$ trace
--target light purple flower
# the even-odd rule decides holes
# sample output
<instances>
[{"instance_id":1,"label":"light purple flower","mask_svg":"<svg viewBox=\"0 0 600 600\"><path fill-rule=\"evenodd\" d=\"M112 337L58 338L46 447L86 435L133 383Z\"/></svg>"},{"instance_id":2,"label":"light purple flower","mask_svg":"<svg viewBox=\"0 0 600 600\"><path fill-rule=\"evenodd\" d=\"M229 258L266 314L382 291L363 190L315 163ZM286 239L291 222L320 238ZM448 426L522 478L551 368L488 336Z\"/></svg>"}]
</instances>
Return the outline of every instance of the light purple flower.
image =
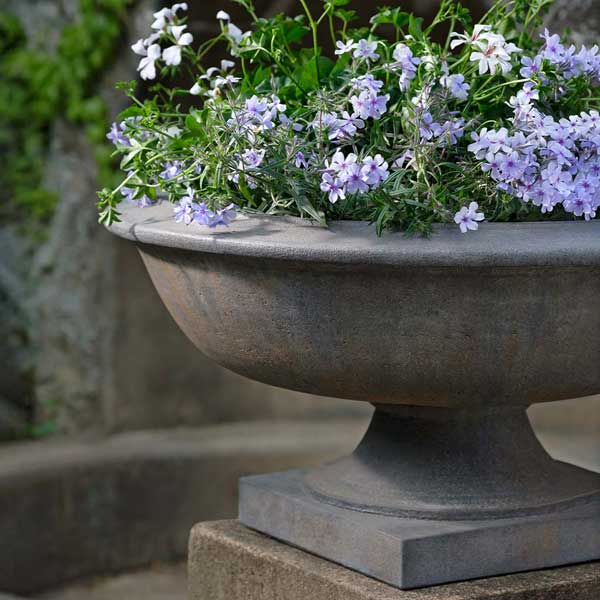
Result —
<instances>
[{"instance_id":1,"label":"light purple flower","mask_svg":"<svg viewBox=\"0 0 600 600\"><path fill-rule=\"evenodd\" d=\"M256 117L260 118L263 113L267 110L267 101L259 99L255 94L254 96L247 100L246 99L245 108L247 114L252 117Z\"/></svg>"},{"instance_id":2,"label":"light purple flower","mask_svg":"<svg viewBox=\"0 0 600 600\"><path fill-rule=\"evenodd\" d=\"M421 139L428 141L433 138L435 134L436 128L441 126L439 124L434 122L433 118L430 112L425 112L421 117L419 121L419 131Z\"/></svg>"},{"instance_id":3,"label":"light purple flower","mask_svg":"<svg viewBox=\"0 0 600 600\"><path fill-rule=\"evenodd\" d=\"M213 211L209 209L205 202L198 204L193 213L193 220L202 225L210 226L214 219L215 215Z\"/></svg>"},{"instance_id":4,"label":"light purple flower","mask_svg":"<svg viewBox=\"0 0 600 600\"><path fill-rule=\"evenodd\" d=\"M209 224L209 227L213 228L221 225L228 226L232 221L236 219L237 215L235 211L236 205L232 203L226 207L217 211L212 220Z\"/></svg>"},{"instance_id":5,"label":"light purple flower","mask_svg":"<svg viewBox=\"0 0 600 600\"><path fill-rule=\"evenodd\" d=\"M189 226L193 222L194 218L194 213L199 209L199 205L193 202L190 197L186 196L180 200L178 204L174 209L174 214L175 220L178 224L182 222Z\"/></svg>"},{"instance_id":6,"label":"light purple flower","mask_svg":"<svg viewBox=\"0 0 600 600\"><path fill-rule=\"evenodd\" d=\"M256 169L261 165L264 160L265 154L265 150L248 149L242 153L242 158L243 166L247 169Z\"/></svg>"},{"instance_id":7,"label":"light purple flower","mask_svg":"<svg viewBox=\"0 0 600 600\"><path fill-rule=\"evenodd\" d=\"M440 84L449 91L452 96L457 99L463 101L467 100L469 94L470 86L465 80L464 75L460 74L454 75L443 75L440 79Z\"/></svg>"},{"instance_id":8,"label":"light purple flower","mask_svg":"<svg viewBox=\"0 0 600 600\"><path fill-rule=\"evenodd\" d=\"M524 56L521 60L522 67L520 71L520 75L525 78L532 78L538 75L542 72L542 56L538 55L533 58L526 56Z\"/></svg>"},{"instance_id":9,"label":"light purple flower","mask_svg":"<svg viewBox=\"0 0 600 600\"><path fill-rule=\"evenodd\" d=\"M325 172L322 177L322 181L320 185L321 190L329 195L329 200L332 204L336 203L339 199L343 199L346 197L343 182L338 178L333 176L329 173Z\"/></svg>"},{"instance_id":10,"label":"light purple flower","mask_svg":"<svg viewBox=\"0 0 600 600\"><path fill-rule=\"evenodd\" d=\"M354 89L361 91L368 91L377 94L381 89L384 85L384 82L375 78L372 74L368 73L367 74L354 78L351 81Z\"/></svg>"},{"instance_id":11,"label":"light purple flower","mask_svg":"<svg viewBox=\"0 0 600 600\"><path fill-rule=\"evenodd\" d=\"M459 227L462 233L466 233L469 231L476 231L480 225L477 224L485 219L484 213L478 212L479 206L477 202L471 202L468 207L463 207L455 214L454 221Z\"/></svg>"},{"instance_id":12,"label":"light purple flower","mask_svg":"<svg viewBox=\"0 0 600 600\"><path fill-rule=\"evenodd\" d=\"M129 137L124 134L127 125L123 122L118 125L113 122L110 130L106 136L114 145L119 146L131 146L131 141Z\"/></svg>"},{"instance_id":13,"label":"light purple flower","mask_svg":"<svg viewBox=\"0 0 600 600\"><path fill-rule=\"evenodd\" d=\"M364 159L362 166L362 174L365 182L371 186L377 187L389 177L388 164L381 154L376 154L374 158L369 156Z\"/></svg>"},{"instance_id":14,"label":"light purple flower","mask_svg":"<svg viewBox=\"0 0 600 600\"><path fill-rule=\"evenodd\" d=\"M411 83L416 77L418 65L423 61L420 58L414 57L412 52L409 47L404 44L399 44L394 48L393 57L395 62L389 65L389 68L394 71L399 70L401 71L399 78L399 86L402 91L407 91L409 88Z\"/></svg>"},{"instance_id":15,"label":"light purple flower","mask_svg":"<svg viewBox=\"0 0 600 600\"><path fill-rule=\"evenodd\" d=\"M360 164L354 163L345 170L343 174L347 192L351 194L356 193L363 193L368 191L369 187L366 181Z\"/></svg>"},{"instance_id":16,"label":"light purple flower","mask_svg":"<svg viewBox=\"0 0 600 600\"><path fill-rule=\"evenodd\" d=\"M378 60L380 56L376 53L378 42L376 41L370 41L366 39L360 39L356 44L354 50L353 56L356 58L361 58L367 60Z\"/></svg>"},{"instance_id":17,"label":"light purple flower","mask_svg":"<svg viewBox=\"0 0 600 600\"><path fill-rule=\"evenodd\" d=\"M173 162L168 162L163 165L163 171L159 175L160 178L164 180L171 180L177 178L181 174L182 168L182 161L171 161Z\"/></svg>"},{"instance_id":18,"label":"light purple flower","mask_svg":"<svg viewBox=\"0 0 600 600\"><path fill-rule=\"evenodd\" d=\"M122 187L120 191L124 199L131 202L135 202L134 197L136 190L132 188L126 187Z\"/></svg>"},{"instance_id":19,"label":"light purple flower","mask_svg":"<svg viewBox=\"0 0 600 600\"><path fill-rule=\"evenodd\" d=\"M548 29L545 29L544 33L539 36L546 40L542 51L542 57L554 64L560 63L564 57L565 53L565 48L561 43L559 35L553 35L549 33Z\"/></svg>"},{"instance_id":20,"label":"light purple flower","mask_svg":"<svg viewBox=\"0 0 600 600\"><path fill-rule=\"evenodd\" d=\"M303 152L297 152L294 163L296 167L297 168L301 168L306 169L310 166Z\"/></svg>"},{"instance_id":21,"label":"light purple flower","mask_svg":"<svg viewBox=\"0 0 600 600\"><path fill-rule=\"evenodd\" d=\"M356 114L362 119L372 118L376 120L380 119L383 114L387 111L387 104L390 98L389 95L378 96L378 95L368 91L363 91L357 96L350 97L350 101Z\"/></svg>"}]
</instances>

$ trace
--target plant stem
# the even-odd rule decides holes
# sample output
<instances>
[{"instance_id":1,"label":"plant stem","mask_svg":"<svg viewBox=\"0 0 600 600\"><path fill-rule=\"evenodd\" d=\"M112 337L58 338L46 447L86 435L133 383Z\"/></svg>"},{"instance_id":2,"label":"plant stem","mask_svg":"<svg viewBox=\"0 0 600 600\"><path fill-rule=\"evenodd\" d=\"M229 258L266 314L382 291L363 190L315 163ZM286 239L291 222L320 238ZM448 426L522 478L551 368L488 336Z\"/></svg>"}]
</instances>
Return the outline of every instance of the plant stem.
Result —
<instances>
[{"instance_id":1,"label":"plant stem","mask_svg":"<svg viewBox=\"0 0 600 600\"><path fill-rule=\"evenodd\" d=\"M315 68L317 83L321 82L320 81L319 52L318 39L318 27L310 10L305 0L299 0L306 14L312 33L315 64Z\"/></svg>"}]
</instances>

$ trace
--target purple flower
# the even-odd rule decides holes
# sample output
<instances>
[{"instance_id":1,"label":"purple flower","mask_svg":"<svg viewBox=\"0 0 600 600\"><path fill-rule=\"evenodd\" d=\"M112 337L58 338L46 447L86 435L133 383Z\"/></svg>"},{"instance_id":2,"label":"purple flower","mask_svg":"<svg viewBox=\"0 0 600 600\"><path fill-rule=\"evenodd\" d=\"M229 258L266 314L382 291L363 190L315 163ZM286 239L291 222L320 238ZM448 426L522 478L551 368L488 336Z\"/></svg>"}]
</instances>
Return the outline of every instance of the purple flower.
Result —
<instances>
[{"instance_id":1,"label":"purple flower","mask_svg":"<svg viewBox=\"0 0 600 600\"><path fill-rule=\"evenodd\" d=\"M329 194L329 200L332 204L336 203L339 199L343 199L346 197L343 182L338 178L326 172L323 174L320 189Z\"/></svg>"},{"instance_id":2,"label":"purple flower","mask_svg":"<svg viewBox=\"0 0 600 600\"><path fill-rule=\"evenodd\" d=\"M513 151L506 154L499 153L497 157L499 170L504 181L513 181L519 179L522 175L527 165L527 163L523 161L517 152Z\"/></svg>"},{"instance_id":3,"label":"purple flower","mask_svg":"<svg viewBox=\"0 0 600 600\"><path fill-rule=\"evenodd\" d=\"M267 109L267 102L259 99L255 94L250 99L246 100L245 107L246 112L249 116L254 117L260 117Z\"/></svg>"},{"instance_id":4,"label":"purple flower","mask_svg":"<svg viewBox=\"0 0 600 600\"><path fill-rule=\"evenodd\" d=\"M477 202L471 202L468 207L463 207L455 214L454 221L459 227L462 233L466 233L469 231L476 231L480 225L477 224L485 219L484 213L478 212L479 206Z\"/></svg>"},{"instance_id":5,"label":"purple flower","mask_svg":"<svg viewBox=\"0 0 600 600\"><path fill-rule=\"evenodd\" d=\"M131 146L131 140L124 133L126 126L127 125L123 122L119 125L113 122L110 130L106 136L115 146Z\"/></svg>"},{"instance_id":6,"label":"purple flower","mask_svg":"<svg viewBox=\"0 0 600 600\"><path fill-rule=\"evenodd\" d=\"M357 161L357 156L351 152L347 157L341 151L337 151L333 156L330 162L326 163L326 171L335 174L342 174L342 178L350 166L354 165Z\"/></svg>"},{"instance_id":7,"label":"purple flower","mask_svg":"<svg viewBox=\"0 0 600 600\"><path fill-rule=\"evenodd\" d=\"M352 79L351 82L353 84L353 88L360 91L368 91L377 94L381 89L384 85L384 82L375 78L372 74L368 73L366 75L360 76Z\"/></svg>"},{"instance_id":8,"label":"purple flower","mask_svg":"<svg viewBox=\"0 0 600 600\"><path fill-rule=\"evenodd\" d=\"M190 198L186 196L180 200L178 204L174 209L175 222L179 223L183 222L187 225L190 225L194 219L194 213L199 209L199 205L193 202Z\"/></svg>"},{"instance_id":9,"label":"purple flower","mask_svg":"<svg viewBox=\"0 0 600 600\"><path fill-rule=\"evenodd\" d=\"M448 145L446 144L455 145L459 139L463 137L464 133L464 126L465 124L464 119L460 118L459 119L449 120L445 122L441 125L437 123L432 123L431 126L433 133L436 137L441 139L443 145Z\"/></svg>"},{"instance_id":10,"label":"purple flower","mask_svg":"<svg viewBox=\"0 0 600 600\"><path fill-rule=\"evenodd\" d=\"M393 63L388 67L395 71L402 70L399 79L399 86L402 91L406 91L410 88L410 83L415 79L418 65L422 62L420 58L414 57L412 52L409 47L403 44L398 44L394 50L393 57L396 62Z\"/></svg>"},{"instance_id":11,"label":"purple flower","mask_svg":"<svg viewBox=\"0 0 600 600\"><path fill-rule=\"evenodd\" d=\"M362 119L372 118L376 120L381 118L381 117L387 110L387 104L390 98L390 95L379 96L369 91L363 91L358 96L354 96L350 98L354 111L354 113Z\"/></svg>"},{"instance_id":12,"label":"purple flower","mask_svg":"<svg viewBox=\"0 0 600 600\"><path fill-rule=\"evenodd\" d=\"M259 167L262 163L264 159L265 155L265 150L261 150L249 149L242 153L242 157L243 166L247 169L255 169Z\"/></svg>"},{"instance_id":13,"label":"purple flower","mask_svg":"<svg viewBox=\"0 0 600 600\"><path fill-rule=\"evenodd\" d=\"M296 167L297 168L301 168L306 169L310 166L303 152L297 152L294 163Z\"/></svg>"},{"instance_id":14,"label":"purple flower","mask_svg":"<svg viewBox=\"0 0 600 600\"><path fill-rule=\"evenodd\" d=\"M419 130L422 141L423 140L429 141L434 137L437 127L442 127L437 123L435 123L432 116L430 112L425 112L421 117L419 123Z\"/></svg>"},{"instance_id":15,"label":"purple flower","mask_svg":"<svg viewBox=\"0 0 600 600\"><path fill-rule=\"evenodd\" d=\"M525 78L532 78L540 74L542 70L542 56L538 55L532 59L528 56L524 56L521 60L522 67L520 71L520 75Z\"/></svg>"},{"instance_id":16,"label":"purple flower","mask_svg":"<svg viewBox=\"0 0 600 600\"><path fill-rule=\"evenodd\" d=\"M378 42L374 41L371 42L366 39L361 39L356 43L353 56L356 58L361 58L367 60L375 60L379 59L379 54L376 53Z\"/></svg>"},{"instance_id":17,"label":"purple flower","mask_svg":"<svg viewBox=\"0 0 600 600\"><path fill-rule=\"evenodd\" d=\"M171 161L173 162L168 162L163 165L163 171L159 175L160 178L164 180L170 180L174 179L180 175L182 170L182 161Z\"/></svg>"},{"instance_id":18,"label":"purple flower","mask_svg":"<svg viewBox=\"0 0 600 600\"><path fill-rule=\"evenodd\" d=\"M135 202L134 197L136 190L128 187L122 187L120 191L124 199L131 202Z\"/></svg>"},{"instance_id":19,"label":"purple flower","mask_svg":"<svg viewBox=\"0 0 600 600\"><path fill-rule=\"evenodd\" d=\"M346 186L347 192L351 194L356 193L365 193L369 188L362 171L361 165L354 163L345 170L343 174L343 180Z\"/></svg>"},{"instance_id":20,"label":"purple flower","mask_svg":"<svg viewBox=\"0 0 600 600\"><path fill-rule=\"evenodd\" d=\"M214 228L220 225L227 226L238 216L235 210L237 208L235 204L231 204L226 207L222 209L217 211L208 227Z\"/></svg>"},{"instance_id":21,"label":"purple flower","mask_svg":"<svg viewBox=\"0 0 600 600\"><path fill-rule=\"evenodd\" d=\"M544 33L539 36L546 40L542 51L542 57L550 61L551 63L556 64L561 62L564 56L565 52L564 46L561 44L559 35L551 35L547 29L545 29Z\"/></svg>"},{"instance_id":22,"label":"purple flower","mask_svg":"<svg viewBox=\"0 0 600 600\"><path fill-rule=\"evenodd\" d=\"M440 78L440 84L449 91L452 96L457 99L463 101L467 100L470 88L469 84L465 82L464 75L460 74L454 75L445 75Z\"/></svg>"},{"instance_id":23,"label":"purple flower","mask_svg":"<svg viewBox=\"0 0 600 600\"><path fill-rule=\"evenodd\" d=\"M204 202L197 205L193 213L193 220L202 225L210 226L214 219L215 215L213 211L209 209L207 205Z\"/></svg>"},{"instance_id":24,"label":"purple flower","mask_svg":"<svg viewBox=\"0 0 600 600\"><path fill-rule=\"evenodd\" d=\"M342 138L346 139L351 138L356 134L358 129L362 129L365 127L365 123L356 112L351 115L346 111L343 110L342 117L336 120L335 125L330 129L329 139L333 140L338 138Z\"/></svg>"},{"instance_id":25,"label":"purple flower","mask_svg":"<svg viewBox=\"0 0 600 600\"><path fill-rule=\"evenodd\" d=\"M382 182L386 181L389 176L388 168L389 168L388 164L380 154L377 154L374 158L369 156L364 159L362 169L362 174L365 182L370 185L375 187L379 186Z\"/></svg>"},{"instance_id":26,"label":"purple flower","mask_svg":"<svg viewBox=\"0 0 600 600\"><path fill-rule=\"evenodd\" d=\"M156 200L153 200L145 194L144 193L137 201L138 206L141 208L145 208L153 205L156 204Z\"/></svg>"}]
</instances>

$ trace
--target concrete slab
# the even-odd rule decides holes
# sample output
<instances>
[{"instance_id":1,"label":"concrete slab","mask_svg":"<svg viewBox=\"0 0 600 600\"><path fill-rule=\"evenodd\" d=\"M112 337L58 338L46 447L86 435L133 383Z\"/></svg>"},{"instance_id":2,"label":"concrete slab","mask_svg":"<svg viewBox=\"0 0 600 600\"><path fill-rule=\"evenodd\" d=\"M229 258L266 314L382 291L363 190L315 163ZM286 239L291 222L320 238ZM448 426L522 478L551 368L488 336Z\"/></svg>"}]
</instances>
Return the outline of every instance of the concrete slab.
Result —
<instances>
[{"instance_id":1,"label":"concrete slab","mask_svg":"<svg viewBox=\"0 0 600 600\"><path fill-rule=\"evenodd\" d=\"M310 554L286 545L244 527L234 520L197 524L191 532L189 558L190 600L597 600L600 587L600 563L592 563L485 579L406 591L402 591Z\"/></svg>"}]
</instances>

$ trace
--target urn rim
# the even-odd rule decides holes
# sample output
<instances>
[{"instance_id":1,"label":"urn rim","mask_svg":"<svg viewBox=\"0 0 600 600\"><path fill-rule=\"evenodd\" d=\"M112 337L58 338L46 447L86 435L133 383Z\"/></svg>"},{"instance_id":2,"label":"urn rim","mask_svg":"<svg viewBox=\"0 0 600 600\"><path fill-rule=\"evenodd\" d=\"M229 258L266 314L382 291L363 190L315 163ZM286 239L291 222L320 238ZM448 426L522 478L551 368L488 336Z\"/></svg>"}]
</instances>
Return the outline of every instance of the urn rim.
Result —
<instances>
[{"instance_id":1,"label":"urn rim","mask_svg":"<svg viewBox=\"0 0 600 600\"><path fill-rule=\"evenodd\" d=\"M507 267L546 266L600 266L600 220L584 221L548 221L509 223L484 223L478 231L462 234L455 225L436 223L431 237L414 236L408 237L399 232L376 235L374 226L364 221L332 221L327 228L303 218L271 215L242 215L227 227L213 229L194 223L189 226L174 221L172 204L163 201L153 206L141 208L131 203L123 203L120 208L122 221L110 225L109 230L117 236L139 243L197 252L249 257L361 265L392 265L412 267L466 267L489 266Z\"/></svg>"}]
</instances>

